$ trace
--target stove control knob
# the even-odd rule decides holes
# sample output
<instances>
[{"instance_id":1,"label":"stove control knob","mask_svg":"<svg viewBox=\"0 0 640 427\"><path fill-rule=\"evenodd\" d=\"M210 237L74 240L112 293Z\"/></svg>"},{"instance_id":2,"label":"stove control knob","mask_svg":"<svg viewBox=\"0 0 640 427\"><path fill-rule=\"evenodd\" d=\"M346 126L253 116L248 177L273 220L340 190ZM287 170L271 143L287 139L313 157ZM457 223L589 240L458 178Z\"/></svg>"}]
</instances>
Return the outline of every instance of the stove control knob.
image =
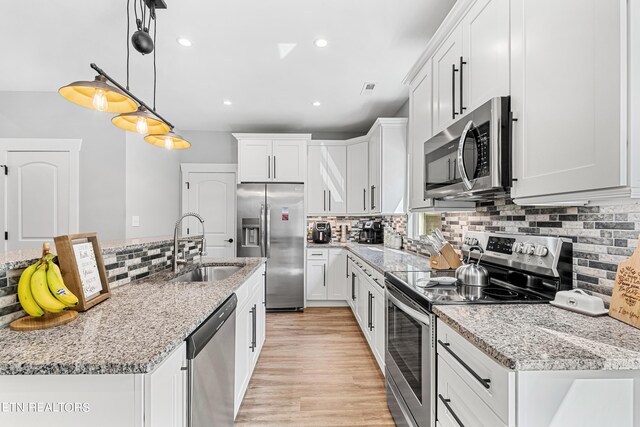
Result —
<instances>
[{"instance_id":1,"label":"stove control knob","mask_svg":"<svg viewBox=\"0 0 640 427\"><path fill-rule=\"evenodd\" d=\"M533 255L535 251L535 245L534 245L530 243L526 243L524 246L523 253L527 255Z\"/></svg>"},{"instance_id":2,"label":"stove control knob","mask_svg":"<svg viewBox=\"0 0 640 427\"><path fill-rule=\"evenodd\" d=\"M475 238L471 237L470 239L469 237L469 244L470 246L474 246L478 245L479 242L477 238Z\"/></svg>"},{"instance_id":3,"label":"stove control knob","mask_svg":"<svg viewBox=\"0 0 640 427\"><path fill-rule=\"evenodd\" d=\"M548 252L548 248L547 247L542 245L539 245L535 247L535 249L534 254L539 257L543 257L547 256Z\"/></svg>"},{"instance_id":4,"label":"stove control knob","mask_svg":"<svg viewBox=\"0 0 640 427\"><path fill-rule=\"evenodd\" d=\"M513 242L512 251L514 253L522 253L523 248L523 244L519 242L515 242L514 244Z\"/></svg>"}]
</instances>

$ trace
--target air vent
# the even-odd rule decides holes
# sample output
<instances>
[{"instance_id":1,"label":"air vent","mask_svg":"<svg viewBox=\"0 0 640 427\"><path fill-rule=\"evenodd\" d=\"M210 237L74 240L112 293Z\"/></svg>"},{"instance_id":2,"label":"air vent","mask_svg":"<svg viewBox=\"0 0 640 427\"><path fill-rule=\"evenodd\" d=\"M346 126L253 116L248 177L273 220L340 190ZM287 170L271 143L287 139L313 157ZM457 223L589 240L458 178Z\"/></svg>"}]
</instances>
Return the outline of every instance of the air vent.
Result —
<instances>
[{"instance_id":1,"label":"air vent","mask_svg":"<svg viewBox=\"0 0 640 427\"><path fill-rule=\"evenodd\" d=\"M367 95L373 93L374 90L376 86L376 83L372 82L365 82L363 86L361 91L361 95Z\"/></svg>"}]
</instances>

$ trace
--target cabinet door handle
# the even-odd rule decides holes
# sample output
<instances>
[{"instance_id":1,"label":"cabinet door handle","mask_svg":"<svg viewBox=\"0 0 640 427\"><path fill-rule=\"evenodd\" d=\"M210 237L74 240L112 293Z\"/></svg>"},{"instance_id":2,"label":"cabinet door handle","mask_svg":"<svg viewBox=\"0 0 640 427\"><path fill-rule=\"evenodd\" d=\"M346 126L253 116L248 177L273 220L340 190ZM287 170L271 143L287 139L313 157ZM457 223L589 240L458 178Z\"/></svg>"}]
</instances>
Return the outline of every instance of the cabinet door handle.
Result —
<instances>
[{"instance_id":1,"label":"cabinet door handle","mask_svg":"<svg viewBox=\"0 0 640 427\"><path fill-rule=\"evenodd\" d=\"M448 167L447 165L448 173L447 181L450 181L451 179L451 158L447 159Z\"/></svg>"},{"instance_id":2,"label":"cabinet door handle","mask_svg":"<svg viewBox=\"0 0 640 427\"><path fill-rule=\"evenodd\" d=\"M455 96L456 98L455 89L455 73L459 71L456 67L455 64L452 64L452 79L451 77L452 85L452 119L455 119L458 114L455 109Z\"/></svg>"},{"instance_id":3,"label":"cabinet door handle","mask_svg":"<svg viewBox=\"0 0 640 427\"><path fill-rule=\"evenodd\" d=\"M274 154L273 159L273 165L274 175L274 179L276 179L276 157Z\"/></svg>"},{"instance_id":4,"label":"cabinet door handle","mask_svg":"<svg viewBox=\"0 0 640 427\"><path fill-rule=\"evenodd\" d=\"M442 345L445 350L459 363L481 384L484 388L489 389L491 380L489 379L484 379L481 377L468 365L450 348L450 343L446 343L441 340L438 340L438 343Z\"/></svg>"},{"instance_id":5,"label":"cabinet door handle","mask_svg":"<svg viewBox=\"0 0 640 427\"><path fill-rule=\"evenodd\" d=\"M355 301L356 298L355 293L355 275L353 272L351 276L352 282L352 301Z\"/></svg>"},{"instance_id":6,"label":"cabinet door handle","mask_svg":"<svg viewBox=\"0 0 640 427\"><path fill-rule=\"evenodd\" d=\"M372 185L371 188L371 210L374 210L376 206L375 205L375 185Z\"/></svg>"},{"instance_id":7,"label":"cabinet door handle","mask_svg":"<svg viewBox=\"0 0 640 427\"><path fill-rule=\"evenodd\" d=\"M376 327L374 325L373 312L373 307L375 295L374 297L373 293L370 293L370 309L371 313L370 318L371 318L370 323L370 331L374 331L372 330Z\"/></svg>"},{"instance_id":8,"label":"cabinet door handle","mask_svg":"<svg viewBox=\"0 0 640 427\"><path fill-rule=\"evenodd\" d=\"M271 178L271 156L268 156L268 162L267 160L268 168L268 178Z\"/></svg>"},{"instance_id":9,"label":"cabinet door handle","mask_svg":"<svg viewBox=\"0 0 640 427\"><path fill-rule=\"evenodd\" d=\"M256 306L254 303L254 305L249 312L251 314L252 318L252 333L250 347L253 353L254 351L255 353L256 343Z\"/></svg>"},{"instance_id":10,"label":"cabinet door handle","mask_svg":"<svg viewBox=\"0 0 640 427\"><path fill-rule=\"evenodd\" d=\"M323 265L323 286L326 287L326 265Z\"/></svg>"},{"instance_id":11,"label":"cabinet door handle","mask_svg":"<svg viewBox=\"0 0 640 427\"><path fill-rule=\"evenodd\" d=\"M464 93L463 86L463 65L464 65L468 64L464 60L462 56L460 58L460 69L459 67L460 75L460 88L459 101L460 113L462 114L463 111L467 109L464 107L463 98L463 91Z\"/></svg>"},{"instance_id":12,"label":"cabinet door handle","mask_svg":"<svg viewBox=\"0 0 640 427\"><path fill-rule=\"evenodd\" d=\"M329 190L328 193L328 199L329 211L331 211L332 210L331 205L331 190Z\"/></svg>"},{"instance_id":13,"label":"cabinet door handle","mask_svg":"<svg viewBox=\"0 0 640 427\"><path fill-rule=\"evenodd\" d=\"M363 191L363 210L366 211L366 188L364 188Z\"/></svg>"},{"instance_id":14,"label":"cabinet door handle","mask_svg":"<svg viewBox=\"0 0 640 427\"><path fill-rule=\"evenodd\" d=\"M323 190L323 211L326 211L326 190Z\"/></svg>"},{"instance_id":15,"label":"cabinet door handle","mask_svg":"<svg viewBox=\"0 0 640 427\"><path fill-rule=\"evenodd\" d=\"M368 326L370 331L372 331L373 327L372 326L372 295L370 291L368 293Z\"/></svg>"},{"instance_id":16,"label":"cabinet door handle","mask_svg":"<svg viewBox=\"0 0 640 427\"><path fill-rule=\"evenodd\" d=\"M447 409L453 417L460 427L464 427L464 425L452 409L450 405L451 400L449 399L445 399L442 394L439 394L439 397Z\"/></svg>"},{"instance_id":17,"label":"cabinet door handle","mask_svg":"<svg viewBox=\"0 0 640 427\"><path fill-rule=\"evenodd\" d=\"M347 257L346 266L346 278L349 278L349 260L350 258L347 254L346 259Z\"/></svg>"}]
</instances>

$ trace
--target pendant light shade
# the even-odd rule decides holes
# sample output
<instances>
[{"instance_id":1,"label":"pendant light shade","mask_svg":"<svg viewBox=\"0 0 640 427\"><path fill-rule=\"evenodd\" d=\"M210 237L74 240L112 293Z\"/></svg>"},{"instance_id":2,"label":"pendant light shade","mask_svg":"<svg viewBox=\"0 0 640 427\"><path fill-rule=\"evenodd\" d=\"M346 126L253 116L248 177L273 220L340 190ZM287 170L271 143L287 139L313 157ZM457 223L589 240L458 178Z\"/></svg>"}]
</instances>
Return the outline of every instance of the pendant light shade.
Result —
<instances>
[{"instance_id":1,"label":"pendant light shade","mask_svg":"<svg viewBox=\"0 0 640 427\"><path fill-rule=\"evenodd\" d=\"M121 114L112 118L112 123L116 126L124 130L144 134L163 134L168 132L172 129L164 121L160 120L150 112L143 106L140 106L136 111L128 113Z\"/></svg>"},{"instance_id":2,"label":"pendant light shade","mask_svg":"<svg viewBox=\"0 0 640 427\"><path fill-rule=\"evenodd\" d=\"M165 148L169 150L174 149L184 149L188 148L192 145L179 135L173 132L169 132L164 134L155 134L147 135L144 139L146 142L156 146Z\"/></svg>"},{"instance_id":3,"label":"pendant light shade","mask_svg":"<svg viewBox=\"0 0 640 427\"><path fill-rule=\"evenodd\" d=\"M129 113L137 110L138 105L132 98L119 89L109 84L104 76L98 74L94 81L77 81L70 84L59 89L59 93L68 100L84 107L100 111L115 113Z\"/></svg>"}]
</instances>

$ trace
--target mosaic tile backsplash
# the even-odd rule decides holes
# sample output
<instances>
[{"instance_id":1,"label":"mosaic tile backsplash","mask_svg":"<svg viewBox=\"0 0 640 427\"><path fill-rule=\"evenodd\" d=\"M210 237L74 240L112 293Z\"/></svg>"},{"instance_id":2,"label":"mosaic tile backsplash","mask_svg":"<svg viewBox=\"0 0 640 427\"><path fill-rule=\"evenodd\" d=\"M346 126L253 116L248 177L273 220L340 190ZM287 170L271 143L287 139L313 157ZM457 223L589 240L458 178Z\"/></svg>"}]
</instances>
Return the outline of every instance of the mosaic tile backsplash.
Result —
<instances>
[{"instance_id":1,"label":"mosaic tile backsplash","mask_svg":"<svg viewBox=\"0 0 640 427\"><path fill-rule=\"evenodd\" d=\"M640 202L605 206L571 207L550 207L522 206L514 205L510 199L479 203L475 211L442 213L442 232L457 249L465 231L495 231L522 234L534 234L558 236L569 238L574 242L574 287L579 287L601 297L608 303L611 296L618 263L631 256L638 244L638 237L640 233ZM424 255L428 254L423 244L418 240L407 237L407 216L402 215L382 218L385 225L404 235L404 249ZM326 217L331 223L342 222L344 218ZM347 221L356 221L360 218L354 217ZM308 218L309 222L322 218ZM357 236L357 230L350 233Z\"/></svg>"},{"instance_id":2,"label":"mosaic tile backsplash","mask_svg":"<svg viewBox=\"0 0 640 427\"><path fill-rule=\"evenodd\" d=\"M159 242L127 248L121 250L111 251L104 250L103 258L111 290L137 279L142 278L165 269L170 268L173 257L173 242ZM24 268L5 270L0 269L0 327L5 327L13 320L26 315L17 299L17 284ZM199 253L199 243L191 242L180 242L180 254L190 260L194 259Z\"/></svg>"}]
</instances>

